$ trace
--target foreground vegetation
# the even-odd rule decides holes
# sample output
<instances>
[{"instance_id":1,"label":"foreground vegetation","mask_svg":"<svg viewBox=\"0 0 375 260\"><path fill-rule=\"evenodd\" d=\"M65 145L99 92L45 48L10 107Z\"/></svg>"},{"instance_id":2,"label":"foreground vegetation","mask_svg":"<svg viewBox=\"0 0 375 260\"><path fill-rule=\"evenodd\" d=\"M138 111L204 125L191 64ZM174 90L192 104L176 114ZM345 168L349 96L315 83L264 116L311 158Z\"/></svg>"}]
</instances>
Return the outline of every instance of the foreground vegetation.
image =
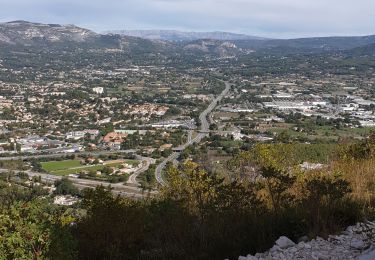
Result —
<instances>
[{"instance_id":1,"label":"foreground vegetation","mask_svg":"<svg viewBox=\"0 0 375 260\"><path fill-rule=\"evenodd\" d=\"M42 199L38 193L6 184L6 180L2 181L0 219L0 259L212 259L237 258L238 255L258 252L269 248L280 235L285 235L295 240L302 236L314 237L318 235L324 237L360 220L374 217L375 195L375 138L372 136L364 141L338 146L329 164L322 168L303 172L296 164L301 149L295 149L295 144L258 144L250 151L240 153L227 163L232 175L231 181L204 170L198 164L188 161L179 168L169 167L168 171L169 185L161 190L157 197L138 200L116 197L105 187L84 191L82 203L73 208L52 206L47 198Z\"/></svg>"}]
</instances>

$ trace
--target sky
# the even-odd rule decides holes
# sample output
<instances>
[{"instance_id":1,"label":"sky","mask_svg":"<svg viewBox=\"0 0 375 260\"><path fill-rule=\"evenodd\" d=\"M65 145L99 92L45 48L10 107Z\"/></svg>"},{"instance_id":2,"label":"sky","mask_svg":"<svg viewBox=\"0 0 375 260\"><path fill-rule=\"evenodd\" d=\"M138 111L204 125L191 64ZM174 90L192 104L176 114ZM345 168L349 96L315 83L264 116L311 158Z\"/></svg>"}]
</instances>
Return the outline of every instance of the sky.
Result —
<instances>
[{"instance_id":1,"label":"sky","mask_svg":"<svg viewBox=\"0 0 375 260\"><path fill-rule=\"evenodd\" d=\"M0 0L0 22L19 20L46 23L73 24L100 32L108 30L133 29L164 29L190 31L226 31L273 38L288 38L342 35L342 36L375 34L375 0Z\"/></svg>"}]
</instances>

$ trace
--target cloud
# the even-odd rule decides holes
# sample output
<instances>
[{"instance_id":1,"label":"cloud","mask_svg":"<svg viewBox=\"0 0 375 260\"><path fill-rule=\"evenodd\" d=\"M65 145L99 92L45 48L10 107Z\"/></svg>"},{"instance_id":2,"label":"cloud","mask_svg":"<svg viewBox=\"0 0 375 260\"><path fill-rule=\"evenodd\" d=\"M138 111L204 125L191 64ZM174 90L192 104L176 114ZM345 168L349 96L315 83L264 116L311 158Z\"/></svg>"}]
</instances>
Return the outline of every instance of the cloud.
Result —
<instances>
[{"instance_id":1,"label":"cloud","mask_svg":"<svg viewBox=\"0 0 375 260\"><path fill-rule=\"evenodd\" d=\"M108 0L104 1L96 0L32 0L0 0L0 21L6 21L18 19L51 23L75 24L93 29L97 31L112 29L175 29L204 31L217 30L239 32L263 36L284 37L328 35L354 35L375 34L373 26L375 22L375 1L371 0L313 0Z\"/></svg>"}]
</instances>

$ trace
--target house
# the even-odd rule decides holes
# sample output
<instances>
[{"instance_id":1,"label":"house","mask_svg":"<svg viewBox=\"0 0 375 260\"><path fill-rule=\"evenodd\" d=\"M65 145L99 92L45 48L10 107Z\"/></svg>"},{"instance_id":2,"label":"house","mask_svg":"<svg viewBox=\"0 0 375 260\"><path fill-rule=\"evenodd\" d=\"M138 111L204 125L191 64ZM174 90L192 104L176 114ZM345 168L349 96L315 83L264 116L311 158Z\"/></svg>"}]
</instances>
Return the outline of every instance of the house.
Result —
<instances>
[{"instance_id":1,"label":"house","mask_svg":"<svg viewBox=\"0 0 375 260\"><path fill-rule=\"evenodd\" d=\"M159 149L161 151L167 150L172 148L173 145L171 144L164 144L160 146Z\"/></svg>"},{"instance_id":2,"label":"house","mask_svg":"<svg viewBox=\"0 0 375 260\"><path fill-rule=\"evenodd\" d=\"M78 140L84 138L86 133L87 132L81 131L74 131L66 133L65 138L68 139Z\"/></svg>"},{"instance_id":3,"label":"house","mask_svg":"<svg viewBox=\"0 0 375 260\"><path fill-rule=\"evenodd\" d=\"M127 133L115 132L111 132L104 136L103 141L105 143L115 142L118 143L122 143L128 135Z\"/></svg>"}]
</instances>

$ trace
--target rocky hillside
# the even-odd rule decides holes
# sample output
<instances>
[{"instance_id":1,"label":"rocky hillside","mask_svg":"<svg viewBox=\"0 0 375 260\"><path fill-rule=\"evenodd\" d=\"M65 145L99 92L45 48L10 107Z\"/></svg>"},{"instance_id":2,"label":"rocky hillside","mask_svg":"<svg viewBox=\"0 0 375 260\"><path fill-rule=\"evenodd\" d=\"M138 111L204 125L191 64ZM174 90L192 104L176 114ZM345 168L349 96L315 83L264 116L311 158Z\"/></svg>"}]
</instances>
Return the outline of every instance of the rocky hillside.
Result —
<instances>
[{"instance_id":1,"label":"rocky hillside","mask_svg":"<svg viewBox=\"0 0 375 260\"><path fill-rule=\"evenodd\" d=\"M153 41L134 37L115 35L107 35L99 34L87 29L78 27L74 25L44 24L21 21L12 21L14 22L0 23L0 50L4 53L12 53L15 55L20 52L25 53L38 53L49 54L53 57L59 53L64 52L65 57L72 55L78 57L82 54L89 52L92 57L98 54L117 53L125 54L133 58L144 59L153 56L165 57L176 50L175 46L167 42L157 41Z\"/></svg>"},{"instance_id":2,"label":"rocky hillside","mask_svg":"<svg viewBox=\"0 0 375 260\"><path fill-rule=\"evenodd\" d=\"M22 21L0 23L0 50L18 52L26 47L30 53L37 51L73 51L94 51L98 53L117 52L125 53L132 57L148 58L157 57L161 59L170 59L174 57L180 57L184 58L194 56L200 59L204 56L215 58L222 58L235 57L255 51L265 55L272 53L295 53L348 50L352 48L358 48L353 54L373 53L373 44L375 44L375 36L357 37L330 37L284 40L263 39L250 36L218 32L212 33L182 33L174 31L153 31L138 33L133 33L129 36L118 34L99 34L87 29L71 25L45 24ZM186 39L182 41L167 41L168 36L174 39ZM192 40L200 37L209 39ZM150 35L145 38L144 34Z\"/></svg>"},{"instance_id":3,"label":"rocky hillside","mask_svg":"<svg viewBox=\"0 0 375 260\"><path fill-rule=\"evenodd\" d=\"M78 49L82 50L101 49L105 52L110 51L116 51L132 55L162 55L171 57L175 55L210 55L222 57L232 56L238 53L238 49L233 43L214 40L205 40L193 42L177 43L159 40L152 40L129 36L114 34L98 34L92 31L72 25L45 24L22 21L12 21L14 22L0 23L0 49L16 51L25 47L33 49L56 50L71 50Z\"/></svg>"},{"instance_id":4,"label":"rocky hillside","mask_svg":"<svg viewBox=\"0 0 375 260\"><path fill-rule=\"evenodd\" d=\"M234 56L242 52L234 43L228 41L208 40L199 40L194 42L186 43L186 44L182 46L184 52L190 53L203 54L211 54L216 55L222 57L227 57Z\"/></svg>"},{"instance_id":5,"label":"rocky hillside","mask_svg":"<svg viewBox=\"0 0 375 260\"><path fill-rule=\"evenodd\" d=\"M27 45L34 44L42 42L48 42L52 43L69 41L70 42L82 42L98 37L97 34L89 30L85 29L72 25L44 24L27 22L25 21L12 21L14 22L0 23L0 42L7 44L14 44Z\"/></svg>"},{"instance_id":6,"label":"rocky hillside","mask_svg":"<svg viewBox=\"0 0 375 260\"><path fill-rule=\"evenodd\" d=\"M242 260L274 260L304 259L308 260L313 259L321 260L330 259L344 260L355 259L365 260L374 259L375 254L373 250L375 250L375 222L367 222L365 223L358 223L354 226L348 227L342 234L329 236L330 237L326 240L319 237L310 241L305 238L301 238L299 243L296 244L286 237L281 237L276 241L274 246L268 251L264 253L258 253L254 255L241 256L237 259Z\"/></svg>"}]
</instances>

